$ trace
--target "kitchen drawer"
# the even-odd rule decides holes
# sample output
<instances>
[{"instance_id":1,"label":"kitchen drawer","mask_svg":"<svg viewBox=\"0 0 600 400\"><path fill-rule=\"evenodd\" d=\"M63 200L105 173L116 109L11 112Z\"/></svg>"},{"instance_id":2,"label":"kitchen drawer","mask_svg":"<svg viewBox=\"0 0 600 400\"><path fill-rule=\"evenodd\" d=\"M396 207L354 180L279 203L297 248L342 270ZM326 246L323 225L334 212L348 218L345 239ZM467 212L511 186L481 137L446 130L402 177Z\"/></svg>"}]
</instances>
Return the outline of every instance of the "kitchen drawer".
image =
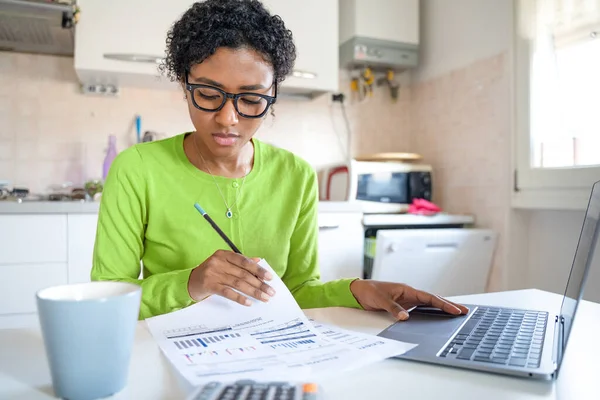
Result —
<instances>
[{"instance_id":1,"label":"kitchen drawer","mask_svg":"<svg viewBox=\"0 0 600 400\"><path fill-rule=\"evenodd\" d=\"M0 264L39 263L65 263L67 259L67 215L25 214L17 215L0 215Z\"/></svg>"},{"instance_id":2,"label":"kitchen drawer","mask_svg":"<svg viewBox=\"0 0 600 400\"><path fill-rule=\"evenodd\" d=\"M35 296L36 292L44 288L56 285L67 284L67 267L66 263L55 263L41 264L26 265L22 264L12 265L0 265L0 275L2 278L0 281L0 314L32 313L37 312Z\"/></svg>"},{"instance_id":3,"label":"kitchen drawer","mask_svg":"<svg viewBox=\"0 0 600 400\"><path fill-rule=\"evenodd\" d=\"M73 214L68 216L68 267L69 283L82 283L91 281L90 275L91 271L98 216L97 214Z\"/></svg>"}]
</instances>

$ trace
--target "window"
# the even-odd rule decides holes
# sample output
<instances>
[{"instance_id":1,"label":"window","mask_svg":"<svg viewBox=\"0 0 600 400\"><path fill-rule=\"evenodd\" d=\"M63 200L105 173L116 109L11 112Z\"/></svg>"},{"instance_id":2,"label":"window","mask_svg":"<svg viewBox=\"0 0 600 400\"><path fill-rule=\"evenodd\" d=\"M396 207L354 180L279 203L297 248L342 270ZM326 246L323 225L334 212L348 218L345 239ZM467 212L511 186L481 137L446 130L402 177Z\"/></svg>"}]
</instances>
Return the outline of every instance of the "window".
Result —
<instances>
[{"instance_id":1,"label":"window","mask_svg":"<svg viewBox=\"0 0 600 400\"><path fill-rule=\"evenodd\" d=\"M517 4L516 43L515 52L516 143L515 204L525 206L575 209L585 207L593 182L600 179L600 0L519 0Z\"/></svg>"}]
</instances>

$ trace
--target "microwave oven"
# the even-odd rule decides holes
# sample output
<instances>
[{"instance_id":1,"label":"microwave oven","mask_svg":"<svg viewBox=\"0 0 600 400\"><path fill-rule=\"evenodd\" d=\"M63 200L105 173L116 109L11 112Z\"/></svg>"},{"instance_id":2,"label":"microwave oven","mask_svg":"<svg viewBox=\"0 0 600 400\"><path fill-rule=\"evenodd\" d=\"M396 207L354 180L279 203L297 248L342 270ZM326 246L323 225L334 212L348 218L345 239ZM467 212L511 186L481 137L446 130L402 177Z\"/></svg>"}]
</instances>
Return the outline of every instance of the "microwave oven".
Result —
<instances>
[{"instance_id":1,"label":"microwave oven","mask_svg":"<svg viewBox=\"0 0 600 400\"><path fill-rule=\"evenodd\" d=\"M414 199L432 200L432 170L431 165L390 161L384 162L362 161L353 160L349 163L330 167L323 170L320 192L320 200L360 202L364 213L396 213L407 212Z\"/></svg>"}]
</instances>

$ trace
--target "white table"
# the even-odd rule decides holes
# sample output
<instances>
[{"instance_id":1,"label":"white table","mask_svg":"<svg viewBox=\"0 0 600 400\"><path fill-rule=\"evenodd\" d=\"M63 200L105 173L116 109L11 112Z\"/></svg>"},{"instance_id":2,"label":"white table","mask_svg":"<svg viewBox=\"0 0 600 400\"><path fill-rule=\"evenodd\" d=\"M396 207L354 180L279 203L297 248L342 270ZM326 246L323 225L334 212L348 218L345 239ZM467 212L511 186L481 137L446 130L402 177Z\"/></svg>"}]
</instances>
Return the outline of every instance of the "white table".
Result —
<instances>
[{"instance_id":1,"label":"white table","mask_svg":"<svg viewBox=\"0 0 600 400\"><path fill-rule=\"evenodd\" d=\"M483 399L487 400L556 399L567 400L600 399L600 386L598 382L600 351L597 341L600 337L600 305L584 301L581 305L573 329L559 378L553 382L535 381L394 359L389 359L362 369L343 374L332 380L321 383L328 399ZM0 399L53 399L49 372L39 329L0 330ZM128 385L115 399L183 399L190 388L179 376L162 354L148 331L144 322L140 322L137 329ZM452 299L465 303L470 303L532 308L551 311L560 305L561 296L536 290L525 290L456 297ZM359 331L376 334L393 321L386 314L339 308L305 310L306 314L316 320Z\"/></svg>"}]
</instances>

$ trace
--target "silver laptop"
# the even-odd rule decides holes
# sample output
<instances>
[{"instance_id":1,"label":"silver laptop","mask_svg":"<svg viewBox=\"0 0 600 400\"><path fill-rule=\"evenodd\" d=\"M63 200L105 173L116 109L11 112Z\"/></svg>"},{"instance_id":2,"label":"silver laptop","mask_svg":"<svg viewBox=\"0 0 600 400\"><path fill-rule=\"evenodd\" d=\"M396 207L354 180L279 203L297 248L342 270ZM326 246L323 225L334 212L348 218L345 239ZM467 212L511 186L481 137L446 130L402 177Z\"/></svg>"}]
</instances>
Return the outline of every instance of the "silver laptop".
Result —
<instances>
[{"instance_id":1,"label":"silver laptop","mask_svg":"<svg viewBox=\"0 0 600 400\"><path fill-rule=\"evenodd\" d=\"M583 295L583 291L599 236L600 202L600 181L594 184L592 190L561 307L554 316L544 311L467 304L471 312L465 316L450 316L435 309L418 307L411 311L409 321L394 323L379 334L383 337L420 344L413 349L397 358L406 359L450 366L539 379L553 379L557 376L578 306Z\"/></svg>"}]
</instances>

